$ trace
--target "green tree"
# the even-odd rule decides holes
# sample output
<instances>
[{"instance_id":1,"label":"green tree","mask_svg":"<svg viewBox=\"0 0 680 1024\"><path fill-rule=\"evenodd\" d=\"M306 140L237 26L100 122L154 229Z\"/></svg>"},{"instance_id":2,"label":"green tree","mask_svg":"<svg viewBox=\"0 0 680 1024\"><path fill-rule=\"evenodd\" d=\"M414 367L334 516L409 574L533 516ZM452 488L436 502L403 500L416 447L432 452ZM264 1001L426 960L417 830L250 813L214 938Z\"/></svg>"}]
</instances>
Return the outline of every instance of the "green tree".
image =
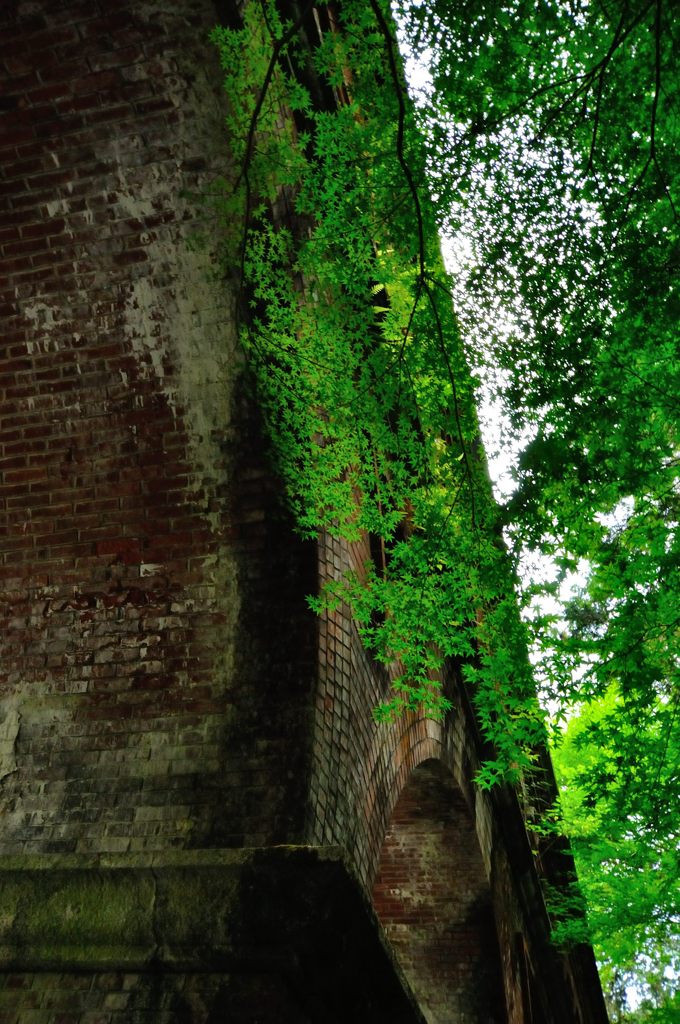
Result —
<instances>
[{"instance_id":1,"label":"green tree","mask_svg":"<svg viewBox=\"0 0 680 1024\"><path fill-rule=\"evenodd\" d=\"M678 347L680 236L678 220L680 131L677 8L667 2L508 2L399 4L408 46L427 58L432 80L416 107L441 226L452 239L467 238L472 254L461 260L454 291L463 334L477 346L472 361L505 410L507 432L525 442L516 474L516 490L504 507L505 532L514 549L547 554L558 568L558 581L524 580L523 599L530 608L543 689L560 716L582 709L558 752L567 822L589 904L594 938L611 984L636 982L647 998L640 1019L677 1011L679 930L677 881L680 822L678 643L680 616L679 458L680 362ZM540 597L559 597L559 580L579 567L588 581L552 618L541 611Z\"/></svg>"},{"instance_id":2,"label":"green tree","mask_svg":"<svg viewBox=\"0 0 680 1024\"><path fill-rule=\"evenodd\" d=\"M658 1019L647 1014L656 1006L660 1019L673 1019L670 1010L678 1007L678 995L666 981L680 972L680 951L677 940L680 899L680 833L677 810L677 768L680 758L677 730L673 729L674 705L660 698L651 709L624 708L626 699L615 683L601 700L589 704L578 717L572 720L553 756L562 791L563 820L579 867L580 884L586 897L590 935L597 952L614 1019L629 1020L625 1012L626 987L634 987L645 1008L637 1014L641 1020Z\"/></svg>"},{"instance_id":3,"label":"green tree","mask_svg":"<svg viewBox=\"0 0 680 1024\"><path fill-rule=\"evenodd\" d=\"M678 29L669 0L427 0L394 5L409 50L428 62L431 80L413 104L407 96L388 5L381 0L345 0L334 10L266 1L246 5L242 29L215 32L224 63L236 170L224 184L225 263L242 281L243 339L292 509L303 534L325 529L351 539L366 529L378 539L384 556L360 576L337 580L314 603L350 601L365 642L377 658L402 665L382 718L420 704L435 715L448 709L438 681L446 662L462 663L483 731L495 750L479 777L485 785L535 770L534 747L546 735L526 656L527 627L540 656L539 682L559 718L580 708L582 717L570 727L560 757L565 808L591 909L591 927L614 988L634 975L650 1004L639 1012L660 1021L675 997L665 968L677 969L678 748L679 500L678 216L679 138ZM514 494L499 509L493 501L480 448L471 365L505 409L506 434L522 445ZM589 578L580 595L549 617L535 598L560 596L559 579L587 565ZM517 565L527 550L552 558L558 581L518 580ZM462 252L452 277L441 266L438 231ZM517 613L516 590L529 613L529 627Z\"/></svg>"}]
</instances>

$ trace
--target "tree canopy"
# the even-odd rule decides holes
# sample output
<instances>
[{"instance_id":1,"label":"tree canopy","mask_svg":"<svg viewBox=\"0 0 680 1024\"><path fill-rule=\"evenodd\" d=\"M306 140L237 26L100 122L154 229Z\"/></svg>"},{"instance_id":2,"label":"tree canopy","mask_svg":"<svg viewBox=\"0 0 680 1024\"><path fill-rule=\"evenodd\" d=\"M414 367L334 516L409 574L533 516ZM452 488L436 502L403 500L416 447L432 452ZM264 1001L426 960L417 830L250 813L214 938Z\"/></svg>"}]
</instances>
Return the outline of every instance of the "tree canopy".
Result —
<instances>
[{"instance_id":1,"label":"tree canopy","mask_svg":"<svg viewBox=\"0 0 680 1024\"><path fill-rule=\"evenodd\" d=\"M351 539L365 529L376 539L376 557L361 575L334 580L313 604L348 601L373 656L399 666L392 700L376 711L379 720L420 704L435 715L448 710L438 679L447 662L462 666L484 733L494 750L479 776L482 785L531 773L546 728L526 654L528 641L536 648L539 684L557 721L575 714L556 753L564 808L589 906L589 928L615 997L635 980L647 1003L638 1013L660 1022L677 1010L680 805L678 652L680 571L678 562L680 357L677 344L680 195L679 27L669 0L469 0L397 0L394 9L408 52L428 64L429 82L410 102L390 10L383 0L346 0L335 6L262 2L246 4L242 28L216 31L225 70L236 171L224 184L220 210L225 227L224 265L243 283L242 334L292 509L303 534L326 529ZM499 507L491 497L475 410L477 378L504 409L504 444L521 446L514 491ZM556 570L548 582L518 573L527 551L549 556ZM441 234L457 251L455 271L447 275L438 249ZM562 581L578 568L585 582L566 598ZM560 604L547 614L545 597Z\"/></svg>"},{"instance_id":2,"label":"tree canopy","mask_svg":"<svg viewBox=\"0 0 680 1024\"><path fill-rule=\"evenodd\" d=\"M588 580L551 621L539 608L532 624L547 695L568 710L583 708L556 756L563 786L565 816L587 894L593 935L613 981L636 977L649 1003L677 1008L670 976L677 980L680 853L678 686L679 587L678 490L680 367L678 344L680 237L678 221L680 153L678 31L673 4L658 3L503 3L401 5L410 45L427 55L433 82L426 101L418 106L434 192L445 197L440 224L454 239L464 233L471 246L454 287L463 334L477 344L473 360L504 408L509 432L530 440L520 455L516 489L502 510L511 544L547 553L558 567L558 582L524 581L524 600L557 590L559 576L581 567Z\"/></svg>"}]
</instances>

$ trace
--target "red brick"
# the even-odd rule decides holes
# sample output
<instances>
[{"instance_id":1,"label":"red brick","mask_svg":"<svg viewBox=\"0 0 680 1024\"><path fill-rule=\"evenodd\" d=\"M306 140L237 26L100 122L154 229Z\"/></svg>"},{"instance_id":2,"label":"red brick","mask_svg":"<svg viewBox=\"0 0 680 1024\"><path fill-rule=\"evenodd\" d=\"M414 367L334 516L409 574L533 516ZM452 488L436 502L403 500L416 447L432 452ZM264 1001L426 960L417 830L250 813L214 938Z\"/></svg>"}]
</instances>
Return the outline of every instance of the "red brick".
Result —
<instances>
[{"instance_id":1,"label":"red brick","mask_svg":"<svg viewBox=\"0 0 680 1024\"><path fill-rule=\"evenodd\" d=\"M77 60L67 61L62 61L55 59L40 66L39 75L41 82L45 83L68 82L72 82L78 74L82 74L83 68L81 62Z\"/></svg>"},{"instance_id":2,"label":"red brick","mask_svg":"<svg viewBox=\"0 0 680 1024\"><path fill-rule=\"evenodd\" d=\"M61 99L70 95L70 85L68 79L64 79L62 82L31 89L29 96L32 103L37 103Z\"/></svg>"}]
</instances>

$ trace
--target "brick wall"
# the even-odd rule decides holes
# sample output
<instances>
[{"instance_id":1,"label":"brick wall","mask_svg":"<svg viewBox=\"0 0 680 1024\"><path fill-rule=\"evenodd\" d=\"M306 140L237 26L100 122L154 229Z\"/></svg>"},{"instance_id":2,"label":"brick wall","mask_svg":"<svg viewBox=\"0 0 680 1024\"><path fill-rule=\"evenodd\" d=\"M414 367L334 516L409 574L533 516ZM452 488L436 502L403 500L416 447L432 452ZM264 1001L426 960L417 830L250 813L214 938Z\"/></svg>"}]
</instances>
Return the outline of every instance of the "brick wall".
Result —
<instances>
[{"instance_id":1,"label":"brick wall","mask_svg":"<svg viewBox=\"0 0 680 1024\"><path fill-rule=\"evenodd\" d=\"M506 1021L499 952L490 890L472 818L462 796L440 763L431 759L416 767L396 804L382 850L373 899L379 917L431 1024L494 1022Z\"/></svg>"},{"instance_id":2,"label":"brick wall","mask_svg":"<svg viewBox=\"0 0 680 1024\"><path fill-rule=\"evenodd\" d=\"M161 981L160 976L111 971L94 975L59 972L46 972L34 976L16 973L8 975L5 986L0 989L0 1020L5 1024L44 1024L48 1021L63 1024L125 1024L131 1021L143 1024L171 1024L183 1020L207 1020L212 1006L219 997L220 992L229 982L229 976L217 973L193 976L181 975Z\"/></svg>"},{"instance_id":3,"label":"brick wall","mask_svg":"<svg viewBox=\"0 0 680 1024\"><path fill-rule=\"evenodd\" d=\"M343 606L320 620L319 677L315 708L308 842L341 845L374 902L375 910L393 944L397 957L431 1024L474 1024L496 1020L514 1024L603 1021L604 1010L591 951L582 949L566 956L549 943L549 922L537 872L538 859L526 828L519 796L508 787L483 793L473 781L485 752L466 688L453 668L445 686L454 708L441 723L410 713L390 726L376 725L370 712L389 690L390 670L375 664L363 648L348 609ZM320 577L333 578L349 569L359 573L371 556L368 540L350 546L324 535L319 542ZM389 889L399 888L401 896L392 901ZM442 889L432 885L436 877L444 880ZM389 877L399 876L399 885L389 885ZM473 918L465 917L470 903Z\"/></svg>"},{"instance_id":4,"label":"brick wall","mask_svg":"<svg viewBox=\"0 0 680 1024\"><path fill-rule=\"evenodd\" d=\"M374 662L364 649L347 607L342 607L320 619L319 678L315 705L309 836L310 842L339 845L349 851L354 868L370 893L391 811L412 770L424 759L442 756L444 735L441 723L409 713L392 726L377 725L371 712L389 693L391 670ZM371 557L368 539L350 546L325 534L319 541L319 578L336 578L350 570L360 572Z\"/></svg>"},{"instance_id":5,"label":"brick wall","mask_svg":"<svg viewBox=\"0 0 680 1024\"><path fill-rule=\"evenodd\" d=\"M212 277L208 255L190 245L197 231L210 232L212 223L196 198L228 164L219 65L206 35L218 17L211 3L43 3L4 4L1 15L3 85L1 303L4 330L0 358L0 643L2 647L0 737L3 852L118 851L189 845L240 845L287 839L300 828L301 802L287 797L298 786L304 743L293 749L283 739L308 719L294 697L309 692L315 624L301 602L313 583L301 567L306 561L282 515L235 345L233 289ZM279 580L273 601L265 580L270 572Z\"/></svg>"}]
</instances>

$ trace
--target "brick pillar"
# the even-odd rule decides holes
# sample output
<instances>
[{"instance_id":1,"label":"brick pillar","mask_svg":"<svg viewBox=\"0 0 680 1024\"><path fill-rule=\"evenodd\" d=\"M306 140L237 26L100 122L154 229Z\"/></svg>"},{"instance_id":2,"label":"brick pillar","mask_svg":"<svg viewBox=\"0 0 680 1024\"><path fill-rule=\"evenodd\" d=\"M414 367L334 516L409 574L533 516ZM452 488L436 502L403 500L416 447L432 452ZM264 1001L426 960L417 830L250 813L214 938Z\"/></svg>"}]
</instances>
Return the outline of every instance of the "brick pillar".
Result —
<instances>
[{"instance_id":1,"label":"brick pillar","mask_svg":"<svg viewBox=\"0 0 680 1024\"><path fill-rule=\"evenodd\" d=\"M464 800L441 763L430 759L414 769L395 807L382 850L378 876L373 893L375 909L405 973L430 1024L504 1024L507 1018L502 992L501 967L490 891L473 823Z\"/></svg>"},{"instance_id":2,"label":"brick pillar","mask_svg":"<svg viewBox=\"0 0 680 1024\"><path fill-rule=\"evenodd\" d=\"M314 553L297 544L281 507L237 347L234 288L216 274L211 254L220 240L214 216L201 198L230 167L219 63L207 34L218 18L210 0L159 4L151 0L110 3L13 2L2 7L1 265L0 454L0 803L4 813L0 852L119 852L289 841L300 833L304 801L289 796L304 786L306 745L286 742L293 731L303 732L313 675L315 622L303 599L314 586Z\"/></svg>"}]
</instances>

